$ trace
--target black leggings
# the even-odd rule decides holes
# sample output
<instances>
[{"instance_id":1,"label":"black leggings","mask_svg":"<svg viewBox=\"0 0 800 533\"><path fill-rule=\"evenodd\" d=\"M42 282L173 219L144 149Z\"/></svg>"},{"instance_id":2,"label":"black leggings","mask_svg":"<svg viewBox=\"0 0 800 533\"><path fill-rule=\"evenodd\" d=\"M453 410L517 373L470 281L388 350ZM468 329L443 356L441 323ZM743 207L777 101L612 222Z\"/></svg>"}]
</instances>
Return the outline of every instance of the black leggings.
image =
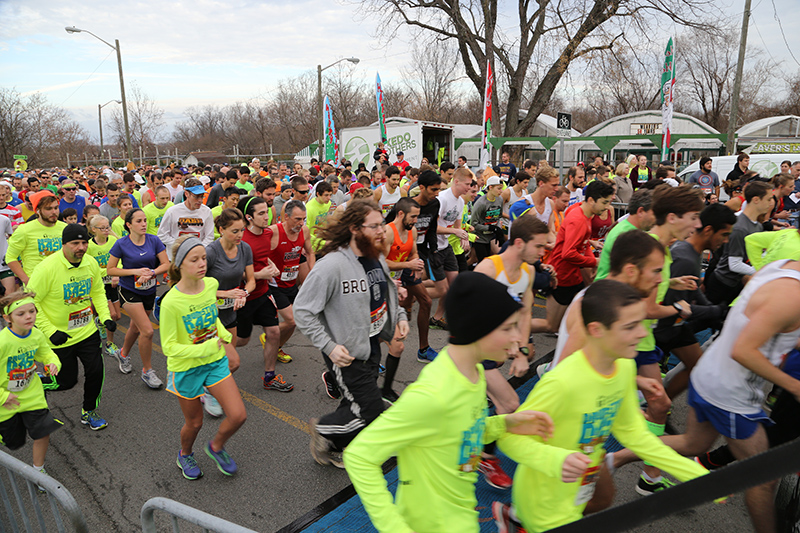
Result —
<instances>
[{"instance_id":1,"label":"black leggings","mask_svg":"<svg viewBox=\"0 0 800 533\"><path fill-rule=\"evenodd\" d=\"M84 373L84 387L83 410L88 411L95 410L99 405L104 379L104 368L99 333L96 332L89 337L73 345L61 348L55 346L53 350L61 361L62 367L57 376L53 376L50 383L45 385L45 389L54 391L71 389L77 384L78 376L78 360L83 365Z\"/></svg>"}]
</instances>

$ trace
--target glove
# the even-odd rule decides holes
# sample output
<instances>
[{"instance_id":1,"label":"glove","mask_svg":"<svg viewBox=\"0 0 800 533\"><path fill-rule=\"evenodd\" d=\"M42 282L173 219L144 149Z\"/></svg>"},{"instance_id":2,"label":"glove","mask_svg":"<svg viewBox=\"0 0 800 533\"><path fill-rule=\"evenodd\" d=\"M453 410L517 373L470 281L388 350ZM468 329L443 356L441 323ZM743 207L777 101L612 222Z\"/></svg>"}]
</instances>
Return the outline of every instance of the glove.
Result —
<instances>
[{"instance_id":1,"label":"glove","mask_svg":"<svg viewBox=\"0 0 800 533\"><path fill-rule=\"evenodd\" d=\"M106 320L104 323L105 328L109 331L111 332L115 332L117 328L117 326L115 322L111 320Z\"/></svg>"},{"instance_id":2,"label":"glove","mask_svg":"<svg viewBox=\"0 0 800 533\"><path fill-rule=\"evenodd\" d=\"M50 336L50 341L54 346L58 346L62 345L68 341L71 336L66 333L62 331L57 331Z\"/></svg>"}]
</instances>

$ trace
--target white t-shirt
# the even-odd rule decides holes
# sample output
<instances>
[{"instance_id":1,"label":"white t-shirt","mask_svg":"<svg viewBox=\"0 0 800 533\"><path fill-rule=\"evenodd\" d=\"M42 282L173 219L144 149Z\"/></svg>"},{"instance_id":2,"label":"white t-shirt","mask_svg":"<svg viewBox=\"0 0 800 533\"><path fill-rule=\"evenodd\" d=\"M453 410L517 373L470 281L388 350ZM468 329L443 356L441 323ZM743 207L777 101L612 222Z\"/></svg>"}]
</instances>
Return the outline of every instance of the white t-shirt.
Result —
<instances>
[{"instance_id":1,"label":"white t-shirt","mask_svg":"<svg viewBox=\"0 0 800 533\"><path fill-rule=\"evenodd\" d=\"M800 281L800 273L793 270L782 268L789 260L781 260L765 265L747 284L727 316L722 330L719 336L704 353L691 374L691 383L699 395L710 404L733 413L747 415L759 412L766 395L765 388L767 381L734 360L731 354L741 332L751 319L744 313L753 294L766 284L777 279L788 278ZM800 336L800 329L787 333L778 333L758 349L775 367L781 364L784 355L794 348Z\"/></svg>"},{"instance_id":2,"label":"white t-shirt","mask_svg":"<svg viewBox=\"0 0 800 533\"><path fill-rule=\"evenodd\" d=\"M170 200L174 202L177 195L182 194L184 189L182 185L178 185L175 189L171 184L171 181L164 184L167 189L169 190L171 196Z\"/></svg>"},{"instance_id":3,"label":"white t-shirt","mask_svg":"<svg viewBox=\"0 0 800 533\"><path fill-rule=\"evenodd\" d=\"M464 203L463 199L454 195L451 189L444 191L438 197L440 204L438 223L439 227L453 227L456 221L460 219L463 215ZM437 250L443 250L449 245L448 234L437 234Z\"/></svg>"}]
</instances>

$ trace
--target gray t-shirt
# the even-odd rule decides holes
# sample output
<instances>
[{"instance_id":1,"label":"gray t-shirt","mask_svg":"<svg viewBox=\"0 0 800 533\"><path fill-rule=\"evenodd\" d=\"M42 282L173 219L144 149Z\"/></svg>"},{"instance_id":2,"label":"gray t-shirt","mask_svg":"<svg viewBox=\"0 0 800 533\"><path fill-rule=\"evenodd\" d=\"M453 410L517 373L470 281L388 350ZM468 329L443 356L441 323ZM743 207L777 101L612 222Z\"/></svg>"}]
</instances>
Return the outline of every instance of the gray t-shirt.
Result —
<instances>
[{"instance_id":1,"label":"gray t-shirt","mask_svg":"<svg viewBox=\"0 0 800 533\"><path fill-rule=\"evenodd\" d=\"M743 213L737 217L737 220L732 229L729 241L724 247L717 267L714 272L718 279L728 286L734 287L741 282L743 275L731 270L729 264L729 257L741 257L744 261L748 261L745 245L745 237L751 234L758 232L763 231L763 227L761 223L752 221Z\"/></svg>"},{"instance_id":2,"label":"gray t-shirt","mask_svg":"<svg viewBox=\"0 0 800 533\"><path fill-rule=\"evenodd\" d=\"M111 206L108 202L106 202L100 205L99 210L100 214L107 218L110 223L119 216L119 209Z\"/></svg>"},{"instance_id":3,"label":"gray t-shirt","mask_svg":"<svg viewBox=\"0 0 800 533\"><path fill-rule=\"evenodd\" d=\"M224 250L220 240L215 240L206 247L207 257L207 271L206 275L215 278L219 283L218 290L222 291L234 289L241 285L246 267L253 264L252 250L247 243L241 241L236 258L230 259ZM235 321L236 313L233 309L233 299L218 299L218 311L220 320L225 327Z\"/></svg>"}]
</instances>

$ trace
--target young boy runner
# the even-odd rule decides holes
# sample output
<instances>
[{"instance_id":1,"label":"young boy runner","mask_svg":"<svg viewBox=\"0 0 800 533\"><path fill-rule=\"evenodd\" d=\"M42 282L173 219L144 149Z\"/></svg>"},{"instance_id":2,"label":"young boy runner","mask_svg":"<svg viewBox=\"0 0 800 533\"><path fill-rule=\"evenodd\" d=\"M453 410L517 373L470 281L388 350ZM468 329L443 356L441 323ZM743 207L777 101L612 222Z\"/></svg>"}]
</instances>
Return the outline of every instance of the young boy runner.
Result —
<instances>
[{"instance_id":1,"label":"young boy runner","mask_svg":"<svg viewBox=\"0 0 800 533\"><path fill-rule=\"evenodd\" d=\"M611 433L624 445L685 482L708 472L695 462L682 457L666 446L648 430L641 412L635 386L636 365L633 360L636 355L636 345L646 334L642 322L646 314L645 303L636 289L618 281L601 280L588 287L581 303L582 320L587 334L583 348L561 363L539 382L519 410L538 410L549 414L554 422L553 436L546 444L536 437L506 435L497 441L502 451L519 463L515 475L512 499L514 511L528 533L545 531L580 519L586 505L593 495L599 469L604 459L604 443ZM497 502L494 507L496 517L508 516Z\"/></svg>"},{"instance_id":2,"label":"young boy runner","mask_svg":"<svg viewBox=\"0 0 800 533\"><path fill-rule=\"evenodd\" d=\"M480 530L474 488L483 443L496 439L509 431L547 438L552 430L550 419L541 413L524 412L489 417L482 361L488 359L501 363L514 351L521 340L517 323L521 306L509 295L505 286L481 274L465 271L454 280L445 304L451 334L450 343L404 392L397 403L361 432L345 450L344 457L348 473L377 531L432 533L455 531L462 533L476 533ZM388 458L397 455L400 482L395 504L386 486L381 467ZM475 308L492 308L491 314L474 313Z\"/></svg>"},{"instance_id":3,"label":"young boy runner","mask_svg":"<svg viewBox=\"0 0 800 533\"><path fill-rule=\"evenodd\" d=\"M146 233L152 235L157 235L164 215L168 209L174 205L170 198L169 189L162 185L157 187L154 192L155 196L155 200L147 204L143 209L147 218L147 229Z\"/></svg>"},{"instance_id":4,"label":"young boy runner","mask_svg":"<svg viewBox=\"0 0 800 533\"><path fill-rule=\"evenodd\" d=\"M328 215L331 211L332 204L330 200L333 191L332 186L328 183L323 181L318 184L316 188L316 194L314 198L306 203L306 208L307 224L310 231L312 246L315 252L318 252L325 244L323 240L317 236L317 230L326 228Z\"/></svg>"},{"instance_id":5,"label":"young boy runner","mask_svg":"<svg viewBox=\"0 0 800 533\"><path fill-rule=\"evenodd\" d=\"M479 263L491 254L491 241L500 242L497 234L498 226L504 205L503 200L499 195L502 189L502 184L500 178L496 176L490 176L486 182L486 193L477 200L472 211L470 223L475 228L476 240L473 244L476 254L476 258Z\"/></svg>"},{"instance_id":6,"label":"young boy runner","mask_svg":"<svg viewBox=\"0 0 800 533\"><path fill-rule=\"evenodd\" d=\"M46 475L44 467L46 453L49 443L50 434L62 426L61 422L53 418L48 408L41 380L36 371L36 361L43 363L47 375L57 375L62 363L52 350L43 333L34 327L37 312L32 293L15 292L0 300L3 317L8 326L0 332L0 368L5 369L0 376L0 442L11 450L20 449L26 442L26 432L33 440L33 467Z\"/></svg>"}]
</instances>

